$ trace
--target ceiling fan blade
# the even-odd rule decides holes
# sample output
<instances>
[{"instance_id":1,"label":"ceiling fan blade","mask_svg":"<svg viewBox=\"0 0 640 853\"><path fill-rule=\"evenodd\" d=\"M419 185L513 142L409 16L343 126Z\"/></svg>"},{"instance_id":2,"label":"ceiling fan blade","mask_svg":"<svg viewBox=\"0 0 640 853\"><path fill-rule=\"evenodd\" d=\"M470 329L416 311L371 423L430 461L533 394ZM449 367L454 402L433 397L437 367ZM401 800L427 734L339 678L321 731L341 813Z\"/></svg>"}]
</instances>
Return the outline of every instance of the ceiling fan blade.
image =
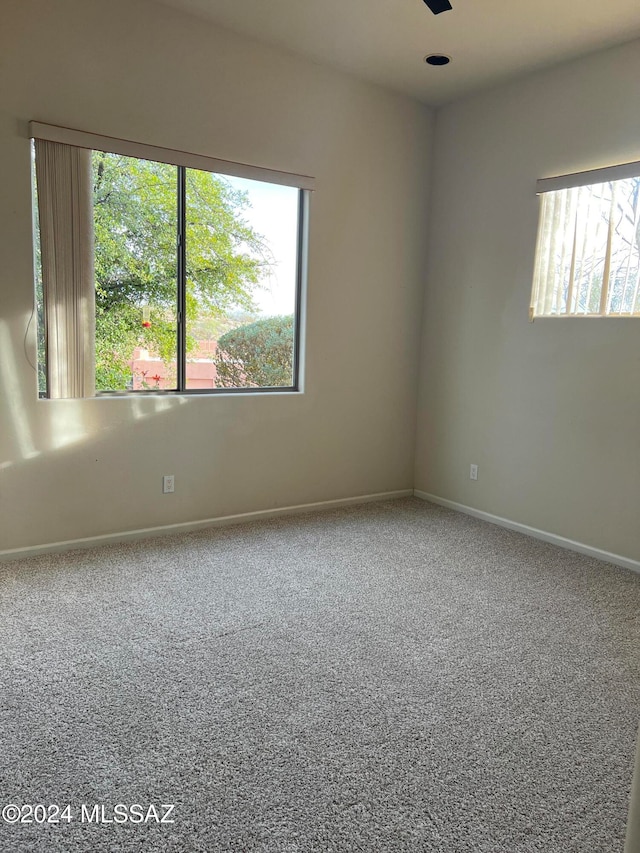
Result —
<instances>
[{"instance_id":1,"label":"ceiling fan blade","mask_svg":"<svg viewBox=\"0 0 640 853\"><path fill-rule=\"evenodd\" d=\"M423 0L433 13L435 15L439 14L452 9L451 3L447 0Z\"/></svg>"}]
</instances>

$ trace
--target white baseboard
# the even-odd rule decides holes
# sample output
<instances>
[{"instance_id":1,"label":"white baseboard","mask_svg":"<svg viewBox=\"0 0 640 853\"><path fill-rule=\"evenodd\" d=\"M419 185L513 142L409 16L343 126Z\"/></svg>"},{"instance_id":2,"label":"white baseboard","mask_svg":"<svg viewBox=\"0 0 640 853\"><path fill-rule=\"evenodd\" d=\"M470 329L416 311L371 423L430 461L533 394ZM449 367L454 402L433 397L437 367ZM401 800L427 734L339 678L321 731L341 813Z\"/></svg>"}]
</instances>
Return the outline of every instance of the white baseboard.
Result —
<instances>
[{"instance_id":1,"label":"white baseboard","mask_svg":"<svg viewBox=\"0 0 640 853\"><path fill-rule=\"evenodd\" d=\"M486 512L419 490L414 490L413 494L419 498L483 520L488 522L579 553L640 573L640 561L595 548L582 543Z\"/></svg>"},{"instance_id":2,"label":"white baseboard","mask_svg":"<svg viewBox=\"0 0 640 853\"><path fill-rule=\"evenodd\" d=\"M413 488L330 500L205 519L193 521L88 537L0 551L0 561L14 560L42 554L95 547L101 545L125 542L159 536L192 531L208 527L226 526L278 517L332 509L351 505L409 497L414 495Z\"/></svg>"}]
</instances>

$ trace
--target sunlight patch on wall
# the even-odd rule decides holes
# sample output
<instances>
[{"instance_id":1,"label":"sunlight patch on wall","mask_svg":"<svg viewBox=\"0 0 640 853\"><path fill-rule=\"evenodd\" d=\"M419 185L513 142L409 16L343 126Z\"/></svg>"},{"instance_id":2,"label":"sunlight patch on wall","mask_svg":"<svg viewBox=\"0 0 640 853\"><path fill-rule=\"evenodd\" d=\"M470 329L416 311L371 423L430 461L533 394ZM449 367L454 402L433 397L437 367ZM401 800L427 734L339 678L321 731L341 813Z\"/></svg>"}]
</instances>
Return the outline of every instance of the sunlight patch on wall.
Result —
<instances>
[{"instance_id":1,"label":"sunlight patch on wall","mask_svg":"<svg viewBox=\"0 0 640 853\"><path fill-rule=\"evenodd\" d=\"M14 452L20 459L29 459L39 455L40 451L36 450L28 420L27 413L24 403L24 397L25 389L20 387L16 362L9 328L6 321L0 321L0 391L6 402L4 408L6 415L9 419L10 434L13 438ZM8 459L1 462L0 467L9 467L16 459Z\"/></svg>"}]
</instances>

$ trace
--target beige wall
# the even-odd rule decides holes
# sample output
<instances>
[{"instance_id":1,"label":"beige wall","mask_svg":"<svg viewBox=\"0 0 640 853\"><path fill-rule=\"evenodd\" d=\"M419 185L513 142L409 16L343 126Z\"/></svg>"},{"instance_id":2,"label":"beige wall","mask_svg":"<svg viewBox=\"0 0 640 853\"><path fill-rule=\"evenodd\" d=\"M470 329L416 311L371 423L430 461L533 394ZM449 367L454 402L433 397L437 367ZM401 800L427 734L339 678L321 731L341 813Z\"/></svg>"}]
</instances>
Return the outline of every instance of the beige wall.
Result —
<instances>
[{"instance_id":1,"label":"beige wall","mask_svg":"<svg viewBox=\"0 0 640 853\"><path fill-rule=\"evenodd\" d=\"M157 4L119 0L5 0L0 15L0 159L4 167L0 200L0 550L281 506L412 487L631 558L640 559L637 509L640 504L640 328L634 320L539 320L530 325L527 315L537 217L536 178L640 157L639 43L601 53L440 109L432 152L430 111L407 99L231 34ZM30 118L315 176L319 184L312 207L305 394L291 396L39 401L23 342L32 307L30 176L26 124ZM428 254L422 356L418 346L426 247ZM161 474L176 474L176 495L161 495ZM415 482L413 472L415 396L420 366ZM428 173L433 175L431 230L427 230ZM34 360L34 325L26 334L26 353ZM470 462L481 466L477 484L467 479Z\"/></svg>"},{"instance_id":2,"label":"beige wall","mask_svg":"<svg viewBox=\"0 0 640 853\"><path fill-rule=\"evenodd\" d=\"M522 80L442 109L437 115L421 375L417 437L416 489L634 559L640 559L640 321L631 319L550 319L527 322L538 212L535 179L640 158L640 42L635 42ZM469 481L469 463L479 464L479 481Z\"/></svg>"},{"instance_id":3,"label":"beige wall","mask_svg":"<svg viewBox=\"0 0 640 853\"><path fill-rule=\"evenodd\" d=\"M0 14L0 160L3 174L0 207L0 550L275 507L412 487L427 178L431 135L431 112L412 101L257 44L145 0L4 0ZM35 376L22 345L33 304L29 144L25 124L31 119L316 176L317 190L312 202L305 394L287 396L37 401ZM176 494L161 495L161 474L176 474ZM34 360L34 325L26 335L26 353Z\"/></svg>"}]
</instances>

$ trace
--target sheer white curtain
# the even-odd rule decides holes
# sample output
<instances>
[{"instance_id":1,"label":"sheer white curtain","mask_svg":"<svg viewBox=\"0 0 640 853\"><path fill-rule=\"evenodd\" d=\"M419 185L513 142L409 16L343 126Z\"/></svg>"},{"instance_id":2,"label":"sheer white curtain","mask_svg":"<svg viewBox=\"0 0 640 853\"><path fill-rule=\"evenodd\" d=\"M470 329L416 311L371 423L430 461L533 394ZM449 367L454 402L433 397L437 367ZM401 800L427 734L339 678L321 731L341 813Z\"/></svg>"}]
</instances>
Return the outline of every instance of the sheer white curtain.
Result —
<instances>
[{"instance_id":1,"label":"sheer white curtain","mask_svg":"<svg viewBox=\"0 0 640 853\"><path fill-rule=\"evenodd\" d=\"M86 397L95 394L95 322L94 253L91 172L91 150L36 138L36 167L46 333L48 394L52 398Z\"/></svg>"}]
</instances>

